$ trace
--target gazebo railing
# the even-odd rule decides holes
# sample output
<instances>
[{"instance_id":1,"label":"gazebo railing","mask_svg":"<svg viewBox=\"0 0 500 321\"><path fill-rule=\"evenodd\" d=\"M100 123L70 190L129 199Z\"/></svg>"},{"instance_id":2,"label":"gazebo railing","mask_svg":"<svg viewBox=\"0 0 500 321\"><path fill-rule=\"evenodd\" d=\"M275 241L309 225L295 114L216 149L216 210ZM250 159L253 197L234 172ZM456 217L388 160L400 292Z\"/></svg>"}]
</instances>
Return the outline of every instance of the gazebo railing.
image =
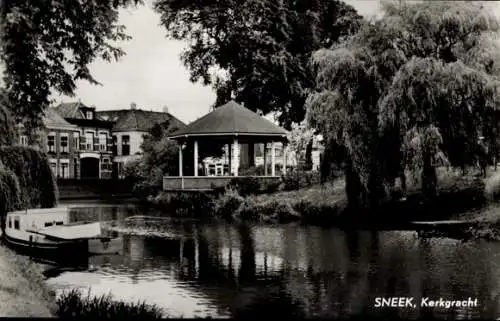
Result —
<instances>
[{"instance_id":1,"label":"gazebo railing","mask_svg":"<svg viewBox=\"0 0 500 321\"><path fill-rule=\"evenodd\" d=\"M244 179L249 177L253 177L263 182L267 182L272 183L280 180L280 176L181 176L164 176L163 181L163 191L188 190L210 190L216 188L221 188L226 186L234 179Z\"/></svg>"}]
</instances>

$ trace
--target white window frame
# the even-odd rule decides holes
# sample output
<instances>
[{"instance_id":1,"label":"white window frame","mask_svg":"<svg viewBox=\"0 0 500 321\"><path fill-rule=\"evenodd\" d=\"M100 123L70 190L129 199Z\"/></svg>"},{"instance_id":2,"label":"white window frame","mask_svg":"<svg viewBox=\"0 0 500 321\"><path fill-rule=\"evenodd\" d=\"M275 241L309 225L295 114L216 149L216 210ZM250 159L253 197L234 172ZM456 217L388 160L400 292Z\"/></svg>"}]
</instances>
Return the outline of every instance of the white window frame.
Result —
<instances>
[{"instance_id":1,"label":"white window frame","mask_svg":"<svg viewBox=\"0 0 500 321\"><path fill-rule=\"evenodd\" d=\"M85 147L87 151L92 151L94 147L95 132L87 131L85 133ZM89 141L89 137L91 138ZM89 147L90 145L90 149Z\"/></svg>"},{"instance_id":2,"label":"white window frame","mask_svg":"<svg viewBox=\"0 0 500 321\"><path fill-rule=\"evenodd\" d=\"M62 178L69 178L70 171L69 167L69 159L60 159L59 162L59 169L58 167L59 177ZM63 165L67 165L65 166L66 170L66 173L63 173ZM67 175L64 175L65 174Z\"/></svg>"},{"instance_id":3,"label":"white window frame","mask_svg":"<svg viewBox=\"0 0 500 321\"><path fill-rule=\"evenodd\" d=\"M99 132L98 137L99 143L99 147L100 151L106 151L107 149L107 142L108 136L106 132Z\"/></svg>"},{"instance_id":4,"label":"white window frame","mask_svg":"<svg viewBox=\"0 0 500 321\"><path fill-rule=\"evenodd\" d=\"M57 140L57 136L55 132L49 132L47 136L47 152L51 152L55 153L56 151ZM54 145L52 145L54 149L52 150L50 150L49 139L50 137L54 137L53 138Z\"/></svg>"},{"instance_id":5,"label":"white window frame","mask_svg":"<svg viewBox=\"0 0 500 321\"><path fill-rule=\"evenodd\" d=\"M69 134L67 133L60 133L59 138L59 142L60 152L63 153L69 153L69 147L70 143L69 138ZM67 139L66 143L67 142L66 148L64 151L62 144L62 138L64 137L68 138Z\"/></svg>"},{"instance_id":6,"label":"white window frame","mask_svg":"<svg viewBox=\"0 0 500 321\"><path fill-rule=\"evenodd\" d=\"M19 140L20 140L19 142L21 146L28 146L28 136L26 135L20 135Z\"/></svg>"},{"instance_id":7,"label":"white window frame","mask_svg":"<svg viewBox=\"0 0 500 321\"><path fill-rule=\"evenodd\" d=\"M129 134L125 134L127 135L122 135L120 136L121 144L121 155L123 156L130 156L131 154L131 135ZM128 146L128 154L126 155L123 152L124 146ZM123 137L127 137L129 139L124 141Z\"/></svg>"},{"instance_id":8,"label":"white window frame","mask_svg":"<svg viewBox=\"0 0 500 321\"><path fill-rule=\"evenodd\" d=\"M79 150L80 148L80 132L73 132L73 142L75 146L74 145L74 150Z\"/></svg>"}]
</instances>

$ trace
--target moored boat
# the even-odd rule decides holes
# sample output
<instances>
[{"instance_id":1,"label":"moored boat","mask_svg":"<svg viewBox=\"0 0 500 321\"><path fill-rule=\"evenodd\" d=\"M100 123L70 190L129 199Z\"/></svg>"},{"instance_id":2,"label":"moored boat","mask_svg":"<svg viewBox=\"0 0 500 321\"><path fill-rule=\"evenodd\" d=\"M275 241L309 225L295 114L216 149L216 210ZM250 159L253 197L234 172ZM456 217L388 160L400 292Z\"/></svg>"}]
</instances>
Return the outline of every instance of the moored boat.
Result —
<instances>
[{"instance_id":1,"label":"moored boat","mask_svg":"<svg viewBox=\"0 0 500 321\"><path fill-rule=\"evenodd\" d=\"M78 257L95 254L106 254L117 253L119 246L117 240L103 235L100 222L80 222L70 223L69 218L69 208L65 207L56 207L58 208L36 209L31 209L11 212L7 213L4 240L10 245L22 251L27 251L35 255L48 255L65 259L74 259Z\"/></svg>"}]
</instances>

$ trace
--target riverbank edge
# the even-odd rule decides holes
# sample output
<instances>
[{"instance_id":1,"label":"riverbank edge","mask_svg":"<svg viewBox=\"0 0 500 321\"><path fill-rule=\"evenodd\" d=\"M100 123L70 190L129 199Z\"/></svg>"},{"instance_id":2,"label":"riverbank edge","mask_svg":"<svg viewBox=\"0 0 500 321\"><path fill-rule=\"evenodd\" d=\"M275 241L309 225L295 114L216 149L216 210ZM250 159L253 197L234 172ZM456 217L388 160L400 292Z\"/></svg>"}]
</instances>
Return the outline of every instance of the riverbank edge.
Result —
<instances>
[{"instance_id":1,"label":"riverbank edge","mask_svg":"<svg viewBox=\"0 0 500 321\"><path fill-rule=\"evenodd\" d=\"M448 181L440 185L438 195L432 200L425 199L416 189L411 189L405 198L400 198L371 209L353 211L348 209L344 186L337 182L291 191L257 195L242 196L234 189L209 193L205 192L169 192L161 191L156 194L141 198L142 203L181 217L212 217L232 220L276 224L294 222L306 225L312 225L326 227L331 226L370 229L377 228L390 229L407 228L412 221L419 220L448 220L458 213L465 211L481 209L491 202L485 195L485 179L466 177Z\"/></svg>"},{"instance_id":2,"label":"riverbank edge","mask_svg":"<svg viewBox=\"0 0 500 321\"><path fill-rule=\"evenodd\" d=\"M55 317L56 299L55 293L51 291L45 281L42 267L27 257L17 254L11 249L0 242L0 280L2 280L0 284L0 315L3 317Z\"/></svg>"}]
</instances>

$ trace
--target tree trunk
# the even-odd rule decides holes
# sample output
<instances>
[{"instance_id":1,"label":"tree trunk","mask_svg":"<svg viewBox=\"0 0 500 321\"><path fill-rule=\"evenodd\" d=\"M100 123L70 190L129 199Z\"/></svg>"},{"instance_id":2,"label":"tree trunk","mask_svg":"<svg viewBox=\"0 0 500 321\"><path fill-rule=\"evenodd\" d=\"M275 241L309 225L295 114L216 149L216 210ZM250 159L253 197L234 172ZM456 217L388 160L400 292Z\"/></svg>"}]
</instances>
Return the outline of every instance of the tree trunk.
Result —
<instances>
[{"instance_id":1,"label":"tree trunk","mask_svg":"<svg viewBox=\"0 0 500 321\"><path fill-rule=\"evenodd\" d=\"M424 155L423 165L422 178L422 191L425 197L429 199L434 199L437 195L437 176L436 169L433 165L431 155L427 154L428 155Z\"/></svg>"},{"instance_id":2,"label":"tree trunk","mask_svg":"<svg viewBox=\"0 0 500 321\"><path fill-rule=\"evenodd\" d=\"M312 169L312 164L313 166L312 159L312 153L313 143L313 139L311 139L307 145L306 147L305 158L305 162L304 169L308 171Z\"/></svg>"},{"instance_id":3,"label":"tree trunk","mask_svg":"<svg viewBox=\"0 0 500 321\"><path fill-rule=\"evenodd\" d=\"M406 197L407 193L407 184L406 177L404 169L402 170L401 170L399 176L400 178L401 186L403 197Z\"/></svg>"},{"instance_id":4,"label":"tree trunk","mask_svg":"<svg viewBox=\"0 0 500 321\"><path fill-rule=\"evenodd\" d=\"M371 162L372 162L369 180L368 185L368 198L369 204L372 209L378 207L390 199L391 191L388 187L387 183L390 184L394 184L395 180L393 174L393 177L389 179L385 176L387 172L385 171L383 166L377 158L373 159L372 157Z\"/></svg>"},{"instance_id":5,"label":"tree trunk","mask_svg":"<svg viewBox=\"0 0 500 321\"><path fill-rule=\"evenodd\" d=\"M352 167L352 163L349 159L345 169L346 191L349 209L354 210L360 209L365 206L366 202L365 203L366 196L363 189L358 173L356 173Z\"/></svg>"},{"instance_id":6,"label":"tree trunk","mask_svg":"<svg viewBox=\"0 0 500 321\"><path fill-rule=\"evenodd\" d=\"M6 214L7 213L3 212L1 213L0 214L0 229L2 233L2 237L4 235L6 226Z\"/></svg>"}]
</instances>

